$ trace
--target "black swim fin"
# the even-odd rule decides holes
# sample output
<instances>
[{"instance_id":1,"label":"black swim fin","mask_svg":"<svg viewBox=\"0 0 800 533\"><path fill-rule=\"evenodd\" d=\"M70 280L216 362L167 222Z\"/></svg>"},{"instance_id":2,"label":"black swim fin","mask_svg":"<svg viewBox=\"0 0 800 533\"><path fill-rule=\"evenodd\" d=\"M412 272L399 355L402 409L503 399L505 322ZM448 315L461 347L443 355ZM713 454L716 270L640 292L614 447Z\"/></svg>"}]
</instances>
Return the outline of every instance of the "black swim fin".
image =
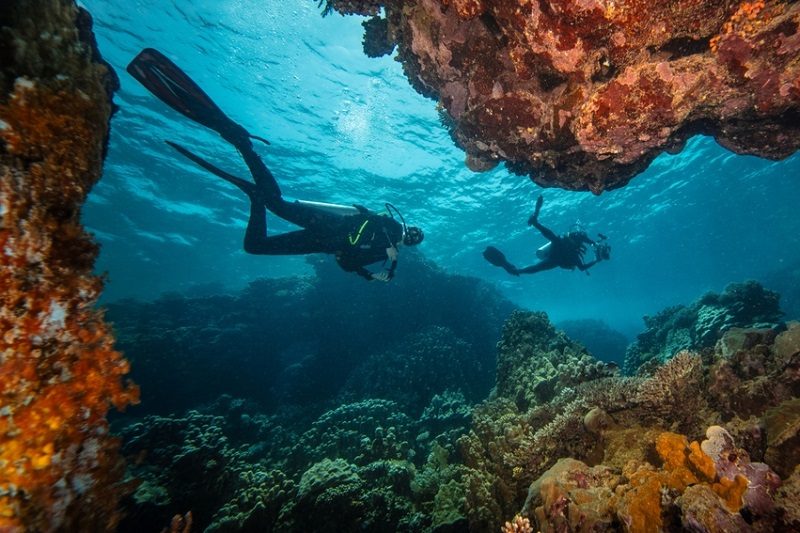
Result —
<instances>
[{"instance_id":1,"label":"black swim fin","mask_svg":"<svg viewBox=\"0 0 800 533\"><path fill-rule=\"evenodd\" d=\"M488 246L482 254L485 259L493 265L499 267L503 268L512 275L518 275L516 267L508 261L503 253L498 249L492 246Z\"/></svg>"},{"instance_id":2,"label":"black swim fin","mask_svg":"<svg viewBox=\"0 0 800 533\"><path fill-rule=\"evenodd\" d=\"M235 176L226 172L179 145L170 141L164 141L181 154L208 171L236 186L245 193L252 199L258 198L257 188L256 184L250 182L244 179Z\"/></svg>"},{"instance_id":3,"label":"black swim fin","mask_svg":"<svg viewBox=\"0 0 800 533\"><path fill-rule=\"evenodd\" d=\"M135 57L127 67L127 71L149 91L163 102L190 119L217 132L234 145L251 137L269 144L265 139L252 136L241 126L228 117L198 85L183 71L169 59L157 50L150 48L145 48Z\"/></svg>"}]
</instances>

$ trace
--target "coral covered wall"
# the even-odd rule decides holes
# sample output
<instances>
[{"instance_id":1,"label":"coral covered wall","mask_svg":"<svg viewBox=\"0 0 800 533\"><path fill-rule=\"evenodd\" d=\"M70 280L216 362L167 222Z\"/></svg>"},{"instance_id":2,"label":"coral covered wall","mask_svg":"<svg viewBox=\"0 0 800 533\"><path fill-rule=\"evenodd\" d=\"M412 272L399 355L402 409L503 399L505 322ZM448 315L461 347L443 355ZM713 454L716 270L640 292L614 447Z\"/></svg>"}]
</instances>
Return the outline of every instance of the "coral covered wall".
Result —
<instances>
[{"instance_id":1,"label":"coral covered wall","mask_svg":"<svg viewBox=\"0 0 800 533\"><path fill-rule=\"evenodd\" d=\"M117 440L109 436L106 415L111 405L120 409L137 400L137 387L121 382L129 367L114 347L110 329L94 306L103 282L91 273L99 247L80 224L80 208L94 183L100 178L112 111L111 95L116 87L116 76L99 59L91 32L91 18L69 0L4 1L0 9L0 193L0 443L0 531L113 531L122 487L123 464Z\"/></svg>"},{"instance_id":2,"label":"coral covered wall","mask_svg":"<svg viewBox=\"0 0 800 533\"><path fill-rule=\"evenodd\" d=\"M391 52L395 44L409 82L421 93L437 100L456 143L465 150L467 165L475 171L487 170L502 162L541 185L599 192L624 185L662 153L679 151L688 138L699 133L712 136L723 146L739 154L750 154L773 159L786 158L800 147L800 6L797 2L749 0L327 0L326 10L375 16L365 23L364 49L370 56Z\"/></svg>"}]
</instances>

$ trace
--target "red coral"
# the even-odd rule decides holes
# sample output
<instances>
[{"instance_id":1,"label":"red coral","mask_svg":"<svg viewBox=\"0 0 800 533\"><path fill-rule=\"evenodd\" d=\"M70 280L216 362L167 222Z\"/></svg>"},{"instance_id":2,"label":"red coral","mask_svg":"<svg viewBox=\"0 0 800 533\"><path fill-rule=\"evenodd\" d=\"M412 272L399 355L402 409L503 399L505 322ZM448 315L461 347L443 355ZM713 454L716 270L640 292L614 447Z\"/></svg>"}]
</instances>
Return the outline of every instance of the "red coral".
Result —
<instances>
[{"instance_id":1,"label":"red coral","mask_svg":"<svg viewBox=\"0 0 800 533\"><path fill-rule=\"evenodd\" d=\"M594 0L396 0L379 2L397 30L399 58L411 84L425 96L436 98L452 120L452 137L466 151L468 167L482 172L504 161L512 172L529 175L537 184L598 193L624 185L663 152L677 153L692 134L713 135L721 145L739 154L751 154L778 160L789 156L800 147L800 127L794 117L800 105L800 66L796 60L800 4L793 2L686 0L628 0L621 2ZM532 102L530 114L504 102L511 94L516 102Z\"/></svg>"}]
</instances>

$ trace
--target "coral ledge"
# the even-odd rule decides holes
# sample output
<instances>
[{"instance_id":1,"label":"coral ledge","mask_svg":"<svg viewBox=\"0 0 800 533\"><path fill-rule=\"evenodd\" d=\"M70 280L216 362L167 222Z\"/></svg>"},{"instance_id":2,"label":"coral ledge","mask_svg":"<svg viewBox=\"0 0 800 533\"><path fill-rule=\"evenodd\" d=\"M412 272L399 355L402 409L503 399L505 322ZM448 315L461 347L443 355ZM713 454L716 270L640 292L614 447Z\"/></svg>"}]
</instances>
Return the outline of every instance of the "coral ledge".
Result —
<instances>
[{"instance_id":1,"label":"coral ledge","mask_svg":"<svg viewBox=\"0 0 800 533\"><path fill-rule=\"evenodd\" d=\"M325 10L374 16L365 23L364 49L370 55L390 53L397 44L397 55L411 84L419 93L437 100L456 143L466 151L466 164L475 171L489 170L501 162L539 184L597 193L625 185L663 152L677 153L689 137L700 134L712 136L723 146L738 154L749 154L776 160L790 156L800 145L800 33L800 3L783 1L685 0L327 0Z\"/></svg>"}]
</instances>

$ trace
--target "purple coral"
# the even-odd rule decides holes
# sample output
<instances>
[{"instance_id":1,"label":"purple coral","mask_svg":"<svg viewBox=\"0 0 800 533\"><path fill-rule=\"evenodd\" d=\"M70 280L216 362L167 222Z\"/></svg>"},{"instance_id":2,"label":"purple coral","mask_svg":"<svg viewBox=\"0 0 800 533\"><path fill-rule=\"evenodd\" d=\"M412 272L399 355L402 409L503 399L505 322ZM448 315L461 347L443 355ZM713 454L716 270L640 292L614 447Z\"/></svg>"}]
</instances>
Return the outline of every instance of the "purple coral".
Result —
<instances>
[{"instance_id":1,"label":"purple coral","mask_svg":"<svg viewBox=\"0 0 800 533\"><path fill-rule=\"evenodd\" d=\"M718 477L734 480L737 475L741 475L748 479L749 484L743 496L744 506L752 515L761 516L768 514L774 510L775 506L773 495L782 483L780 477L764 463L751 463L747 451L737 448L733 438L727 430L720 426L710 426L706 431L706 439L701 444L701 448L714 462L716 472Z\"/></svg>"}]
</instances>

